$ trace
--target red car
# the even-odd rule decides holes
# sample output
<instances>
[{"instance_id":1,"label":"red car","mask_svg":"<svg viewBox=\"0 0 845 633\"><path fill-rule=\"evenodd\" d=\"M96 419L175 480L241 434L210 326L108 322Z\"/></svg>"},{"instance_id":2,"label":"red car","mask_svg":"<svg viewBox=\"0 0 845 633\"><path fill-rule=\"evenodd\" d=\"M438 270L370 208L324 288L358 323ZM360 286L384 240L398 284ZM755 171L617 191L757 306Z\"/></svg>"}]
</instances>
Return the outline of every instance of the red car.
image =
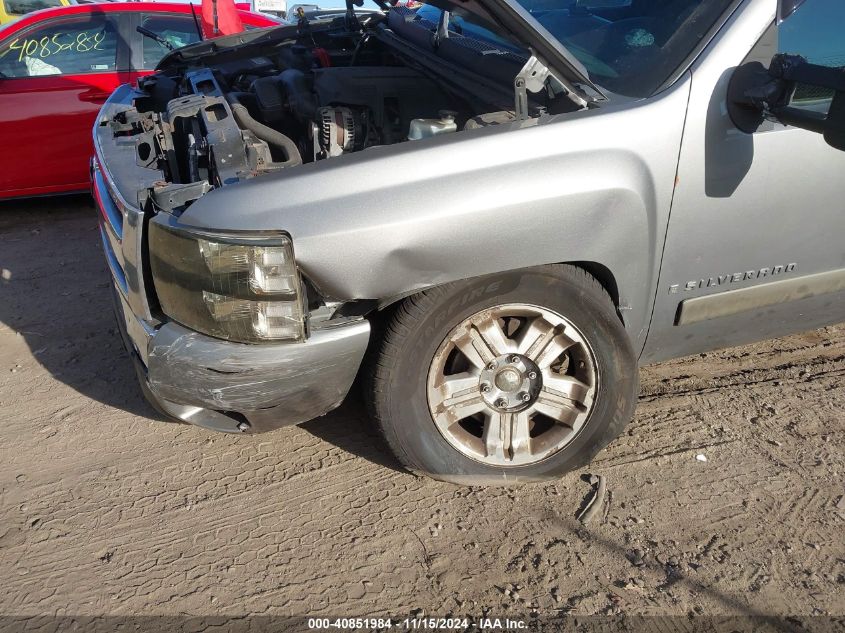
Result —
<instances>
[{"instance_id":1,"label":"red car","mask_svg":"<svg viewBox=\"0 0 845 633\"><path fill-rule=\"evenodd\" d=\"M88 161L93 152L91 131L98 109L115 88L152 72L158 62L169 50L165 42L175 48L200 40L198 6L196 20L190 5L154 2L121 2L61 7L34 12L0 29L0 199L88 190L89 186ZM277 26L278 22L260 14L238 11L245 28ZM157 35L159 40L140 34L138 26Z\"/></svg>"}]
</instances>

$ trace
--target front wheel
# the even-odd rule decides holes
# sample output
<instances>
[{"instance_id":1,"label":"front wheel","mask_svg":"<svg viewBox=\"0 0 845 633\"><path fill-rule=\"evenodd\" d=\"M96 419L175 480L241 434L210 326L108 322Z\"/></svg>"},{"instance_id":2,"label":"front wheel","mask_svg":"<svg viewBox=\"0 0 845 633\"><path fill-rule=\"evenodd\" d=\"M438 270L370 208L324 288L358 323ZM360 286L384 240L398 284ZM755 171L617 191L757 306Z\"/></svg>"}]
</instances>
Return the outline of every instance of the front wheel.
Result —
<instances>
[{"instance_id":1,"label":"front wheel","mask_svg":"<svg viewBox=\"0 0 845 633\"><path fill-rule=\"evenodd\" d=\"M570 266L546 266L448 284L408 298L398 307L387 328L373 371L371 405L387 441L402 463L412 471L459 484L510 484L554 478L586 463L621 430L632 414L638 387L637 368L630 342L610 299L600 284L583 270Z\"/></svg>"}]
</instances>

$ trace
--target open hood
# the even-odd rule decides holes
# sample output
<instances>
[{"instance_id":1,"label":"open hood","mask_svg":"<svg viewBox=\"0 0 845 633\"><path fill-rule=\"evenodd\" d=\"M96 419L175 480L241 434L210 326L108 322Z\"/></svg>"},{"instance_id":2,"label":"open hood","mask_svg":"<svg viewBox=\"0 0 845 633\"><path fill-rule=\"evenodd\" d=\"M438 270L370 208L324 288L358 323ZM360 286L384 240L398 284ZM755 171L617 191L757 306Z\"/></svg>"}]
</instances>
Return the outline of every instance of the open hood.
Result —
<instances>
[{"instance_id":1,"label":"open hood","mask_svg":"<svg viewBox=\"0 0 845 633\"><path fill-rule=\"evenodd\" d=\"M498 26L511 34L540 60L567 80L590 90L598 96L603 97L602 91L592 82L586 69L577 58L573 55L530 14L519 4L511 0L425 0L425 4L430 4L444 10L459 7L472 13L488 23Z\"/></svg>"},{"instance_id":2,"label":"open hood","mask_svg":"<svg viewBox=\"0 0 845 633\"><path fill-rule=\"evenodd\" d=\"M252 30L212 39L205 39L169 52L160 60L156 67L156 71L165 71L177 68L181 66L239 50L243 47L279 44L289 39L294 40L297 36L297 26L281 25L279 26Z\"/></svg>"},{"instance_id":3,"label":"open hood","mask_svg":"<svg viewBox=\"0 0 845 633\"><path fill-rule=\"evenodd\" d=\"M471 13L482 21L512 35L514 39L529 49L538 60L580 92L586 102L604 97L602 91L590 80L587 70L573 55L523 8L512 0L427 0L424 2L445 11L463 10ZM296 38L297 26L282 26L245 32L195 43L168 53L158 64L158 70L166 70L197 60L235 50L244 46L273 44ZM329 29L329 25L313 25L313 29ZM593 95L589 96L585 90L589 90Z\"/></svg>"}]
</instances>

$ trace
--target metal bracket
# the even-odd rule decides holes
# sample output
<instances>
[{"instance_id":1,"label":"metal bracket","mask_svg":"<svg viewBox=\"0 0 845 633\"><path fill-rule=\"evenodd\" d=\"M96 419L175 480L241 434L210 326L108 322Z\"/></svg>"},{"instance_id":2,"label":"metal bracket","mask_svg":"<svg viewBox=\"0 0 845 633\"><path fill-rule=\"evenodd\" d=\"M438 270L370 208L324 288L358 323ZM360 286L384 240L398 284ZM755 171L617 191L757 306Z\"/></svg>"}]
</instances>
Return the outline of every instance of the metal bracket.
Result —
<instances>
[{"instance_id":1,"label":"metal bracket","mask_svg":"<svg viewBox=\"0 0 845 633\"><path fill-rule=\"evenodd\" d=\"M516 76L514 81L516 105L515 112L518 120L524 120L529 118L528 107L528 92L537 93L547 89L553 94L565 94L578 108L587 108L588 102L578 94L574 85L557 75L533 54ZM550 78L554 82L549 82Z\"/></svg>"},{"instance_id":2,"label":"metal bracket","mask_svg":"<svg viewBox=\"0 0 845 633\"><path fill-rule=\"evenodd\" d=\"M442 11L438 23L436 31L432 37L432 44L435 49L437 49L442 41L449 38L448 26L450 18L450 11Z\"/></svg>"},{"instance_id":3,"label":"metal bracket","mask_svg":"<svg viewBox=\"0 0 845 633\"><path fill-rule=\"evenodd\" d=\"M532 55L516 76L514 81L515 95L515 113L518 120L525 120L529 118L528 105L528 92L537 93L545 89L547 79L551 76L551 72L537 57Z\"/></svg>"}]
</instances>

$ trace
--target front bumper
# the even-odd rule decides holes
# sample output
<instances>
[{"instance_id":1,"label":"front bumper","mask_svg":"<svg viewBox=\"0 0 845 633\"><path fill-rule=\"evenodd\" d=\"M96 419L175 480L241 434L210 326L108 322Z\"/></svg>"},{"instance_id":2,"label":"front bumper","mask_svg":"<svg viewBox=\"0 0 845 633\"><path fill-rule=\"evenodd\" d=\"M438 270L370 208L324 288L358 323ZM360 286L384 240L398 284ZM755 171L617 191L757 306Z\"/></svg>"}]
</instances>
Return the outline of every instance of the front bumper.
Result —
<instances>
[{"instance_id":1,"label":"front bumper","mask_svg":"<svg viewBox=\"0 0 845 633\"><path fill-rule=\"evenodd\" d=\"M199 426L223 432L261 432L306 421L329 412L342 402L353 383L368 343L370 330L368 321L360 319L312 331L306 342L252 345L227 342L200 334L170 321L153 330L140 324L116 286L118 320L127 346L135 361L144 392L154 406L168 415Z\"/></svg>"},{"instance_id":2,"label":"front bumper","mask_svg":"<svg viewBox=\"0 0 845 633\"><path fill-rule=\"evenodd\" d=\"M147 218L137 202L132 199L133 187L155 179L155 175L141 174L135 160L135 144L109 134L108 127L98 124L131 104L131 90L124 85L104 105L94 129L95 158L92 162L92 191L100 213L100 230L103 248L112 277L118 321L126 345L134 360L144 393L157 409L180 420L215 430L230 432L257 432L299 423L327 413L342 402L356 377L369 340L370 324L362 318L323 321L320 327L312 328L306 342L253 345L229 342L203 335L160 317L156 312L151 279L145 264Z\"/></svg>"}]
</instances>

